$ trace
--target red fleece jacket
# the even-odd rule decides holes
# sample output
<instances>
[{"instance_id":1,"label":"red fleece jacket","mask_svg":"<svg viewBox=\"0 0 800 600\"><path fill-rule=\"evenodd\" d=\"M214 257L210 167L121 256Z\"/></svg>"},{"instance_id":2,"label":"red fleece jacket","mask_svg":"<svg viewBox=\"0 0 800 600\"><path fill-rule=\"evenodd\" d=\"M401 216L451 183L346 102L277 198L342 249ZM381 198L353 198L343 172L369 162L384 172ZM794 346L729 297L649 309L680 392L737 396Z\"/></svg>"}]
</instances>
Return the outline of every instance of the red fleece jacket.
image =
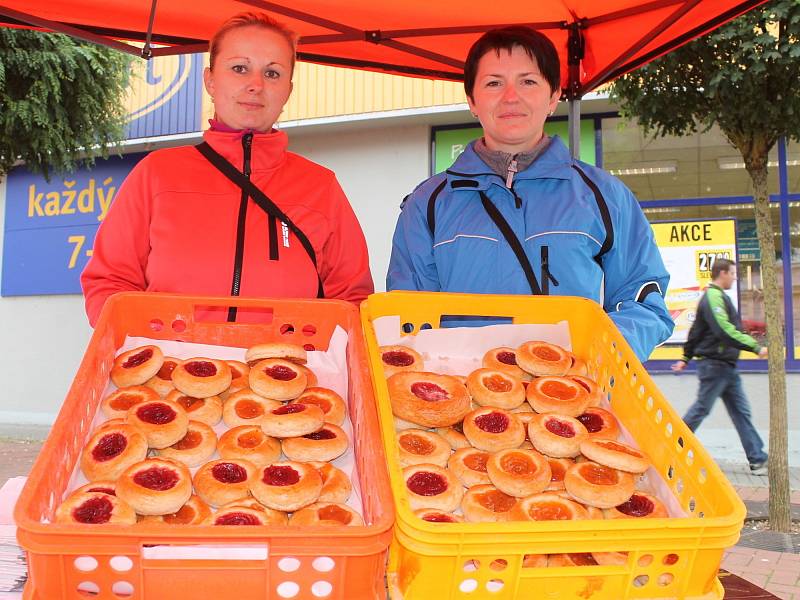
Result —
<instances>
[{"instance_id":1,"label":"red fleece jacket","mask_svg":"<svg viewBox=\"0 0 800 600\"><path fill-rule=\"evenodd\" d=\"M241 190L210 164L193 146L156 150L140 161L125 180L97 234L92 257L80 277L90 324L95 324L105 300L115 292L143 290L191 294L202 296L225 296L231 294ZM309 239L315 251L326 297L358 302L374 291L364 235L346 197L331 171L286 150L287 138L284 132L273 132L253 135L250 179L287 214ZM240 297L317 297L317 277L312 263L298 239L278 221L274 227L276 243L270 248L270 218L249 198L247 207ZM243 165L242 134L237 132L206 131L203 138L239 170Z\"/></svg>"}]
</instances>

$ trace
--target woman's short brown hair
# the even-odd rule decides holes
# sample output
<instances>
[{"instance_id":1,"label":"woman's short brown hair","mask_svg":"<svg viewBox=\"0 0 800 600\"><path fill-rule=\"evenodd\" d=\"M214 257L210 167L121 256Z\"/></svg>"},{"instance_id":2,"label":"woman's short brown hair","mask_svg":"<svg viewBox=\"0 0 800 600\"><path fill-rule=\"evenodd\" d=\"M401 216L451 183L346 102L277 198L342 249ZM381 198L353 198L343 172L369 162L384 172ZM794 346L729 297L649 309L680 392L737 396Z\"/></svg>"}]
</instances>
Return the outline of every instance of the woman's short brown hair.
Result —
<instances>
[{"instance_id":1,"label":"woman's short brown hair","mask_svg":"<svg viewBox=\"0 0 800 600\"><path fill-rule=\"evenodd\" d=\"M222 41L224 37L228 32L239 28L253 26L262 28L276 32L286 40L292 50L292 56L291 71L293 74L298 37L294 32L284 25L264 13L244 12L236 15L225 21L217 30L209 41L210 68L213 70L214 62Z\"/></svg>"},{"instance_id":2,"label":"woman's short brown hair","mask_svg":"<svg viewBox=\"0 0 800 600\"><path fill-rule=\"evenodd\" d=\"M560 62L557 50L551 41L544 35L531 27L520 25L514 25L487 31L471 47L467 57L464 69L464 85L467 96L472 99L479 60L490 51L495 51L498 55L502 49L510 52L517 46L523 48L530 58L536 62L543 76L548 83L552 92L560 89Z\"/></svg>"}]
</instances>

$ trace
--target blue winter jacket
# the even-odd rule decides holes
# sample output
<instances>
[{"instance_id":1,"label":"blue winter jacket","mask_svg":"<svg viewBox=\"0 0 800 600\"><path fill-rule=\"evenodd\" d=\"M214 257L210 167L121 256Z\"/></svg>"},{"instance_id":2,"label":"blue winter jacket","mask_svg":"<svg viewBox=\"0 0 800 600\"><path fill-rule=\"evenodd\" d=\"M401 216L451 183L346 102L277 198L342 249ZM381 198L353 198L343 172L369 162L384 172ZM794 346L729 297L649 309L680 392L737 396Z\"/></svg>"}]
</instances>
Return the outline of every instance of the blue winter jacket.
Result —
<instances>
[{"instance_id":1,"label":"blue winter jacket","mask_svg":"<svg viewBox=\"0 0 800 600\"><path fill-rule=\"evenodd\" d=\"M479 158L471 142L450 169L423 182L404 200L395 232L387 280L387 289L504 294L532 294L530 285L514 252L483 206L480 191L497 207L521 242L543 294L581 296L595 300L603 306L641 360L645 360L656 345L670 337L674 325L664 302L669 277L654 241L652 230L633 195L622 182L599 168L572 159L559 137L553 137L546 150L525 170L514 175L512 189ZM580 173L596 186L598 195ZM428 211L432 209L433 223L429 223ZM602 206L607 207L605 223Z\"/></svg>"}]
</instances>

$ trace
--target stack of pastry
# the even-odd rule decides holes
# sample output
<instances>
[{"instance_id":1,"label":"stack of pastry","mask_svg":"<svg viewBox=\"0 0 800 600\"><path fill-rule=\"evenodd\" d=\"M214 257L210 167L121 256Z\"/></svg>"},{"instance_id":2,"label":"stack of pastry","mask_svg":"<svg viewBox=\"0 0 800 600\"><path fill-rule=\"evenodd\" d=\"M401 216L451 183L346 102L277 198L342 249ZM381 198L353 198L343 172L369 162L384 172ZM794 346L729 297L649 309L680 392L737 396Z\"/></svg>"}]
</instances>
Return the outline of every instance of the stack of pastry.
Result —
<instances>
[{"instance_id":1,"label":"stack of pastry","mask_svg":"<svg viewBox=\"0 0 800 600\"><path fill-rule=\"evenodd\" d=\"M243 525L289 524L342 526L364 524L361 515L346 504L353 487L347 475L329 462L346 453L350 443L342 427L347 415L346 403L335 391L317 386L317 376L305 365L307 358L304 347L283 343L265 343L246 350L245 362L198 357L186 359L165 357L157 345L135 348L116 357L110 376L117 389L101 402L101 411L107 419L90 434L79 465L89 483L74 491L59 507L55 516L59 522L108 523L162 522L170 524Z\"/></svg>"},{"instance_id":2,"label":"stack of pastry","mask_svg":"<svg viewBox=\"0 0 800 600\"><path fill-rule=\"evenodd\" d=\"M405 346L382 346L381 355L396 425L399 457L410 507L421 519L434 522L480 522L665 517L668 513L659 499L636 486L651 463L641 451L619 440L621 428L613 413L601 407L603 397L583 360L558 345L531 340L515 348L493 348L482 357L482 367L463 377L426 372L422 355ZM625 553L598 553L594 555L527 555L526 566L585 564L619 564L628 559Z\"/></svg>"}]
</instances>

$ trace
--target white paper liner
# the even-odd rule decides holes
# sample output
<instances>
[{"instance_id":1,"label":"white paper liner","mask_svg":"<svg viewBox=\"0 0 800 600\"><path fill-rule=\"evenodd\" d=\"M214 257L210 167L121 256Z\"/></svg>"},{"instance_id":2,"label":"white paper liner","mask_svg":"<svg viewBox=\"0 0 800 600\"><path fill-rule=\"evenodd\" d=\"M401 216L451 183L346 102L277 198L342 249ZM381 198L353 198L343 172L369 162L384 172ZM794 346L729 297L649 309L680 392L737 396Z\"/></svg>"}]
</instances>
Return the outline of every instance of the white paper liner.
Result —
<instances>
[{"instance_id":1,"label":"white paper liner","mask_svg":"<svg viewBox=\"0 0 800 600\"><path fill-rule=\"evenodd\" d=\"M485 353L494 348L505 346L515 348L527 341L538 340L556 344L568 350L572 349L568 323L564 321L554 324L505 324L480 327L445 328L420 330L416 335L400 335L400 316L386 316L375 319L373 324L379 346L400 345L412 348L423 356L425 371L464 376L481 367L481 360ZM654 467L650 467L637 481L637 489L655 496L664 504L670 517L688 517L663 478ZM635 448L639 447L632 435L620 421L621 441ZM605 399L601 407L613 413L613 409ZM409 423L408 426L421 427Z\"/></svg>"},{"instance_id":2,"label":"white paper liner","mask_svg":"<svg viewBox=\"0 0 800 600\"><path fill-rule=\"evenodd\" d=\"M311 369L318 378L318 386L334 390L348 403L348 388L349 384L346 353L348 340L347 332L337 325L331 337L327 351L307 351L307 367ZM156 345L161 349L164 355L182 359L197 357L240 361L245 362L246 349L242 348L153 339L142 337L126 337L125 341L118 351L116 355L144 345ZM341 427L347 434L350 442L347 452L329 463L342 470L349 478L353 487L353 492L346 504L363 516L361 495L353 445L353 428L349 416L349 405L347 415ZM74 469L65 496L88 482L77 463ZM108 420L98 407L84 445L99 425ZM213 429L218 437L230 428L221 420ZM104 398L117 389L110 380L102 396ZM221 458L216 451L208 461ZM192 476L200 467L190 468Z\"/></svg>"}]
</instances>

